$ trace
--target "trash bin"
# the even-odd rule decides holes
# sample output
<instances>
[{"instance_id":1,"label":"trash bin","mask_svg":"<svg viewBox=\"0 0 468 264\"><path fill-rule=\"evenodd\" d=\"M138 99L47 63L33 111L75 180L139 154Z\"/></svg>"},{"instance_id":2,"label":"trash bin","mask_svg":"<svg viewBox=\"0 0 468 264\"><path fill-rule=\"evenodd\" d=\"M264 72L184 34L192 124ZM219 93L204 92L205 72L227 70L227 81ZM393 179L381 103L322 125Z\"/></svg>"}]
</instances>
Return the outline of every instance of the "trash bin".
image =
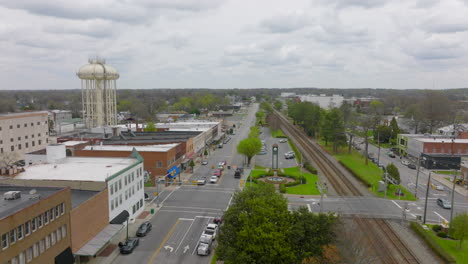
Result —
<instances>
[{"instance_id":1,"label":"trash bin","mask_svg":"<svg viewBox=\"0 0 468 264\"><path fill-rule=\"evenodd\" d=\"M152 213L150 214L154 214L154 208L151 208L150 212Z\"/></svg>"}]
</instances>

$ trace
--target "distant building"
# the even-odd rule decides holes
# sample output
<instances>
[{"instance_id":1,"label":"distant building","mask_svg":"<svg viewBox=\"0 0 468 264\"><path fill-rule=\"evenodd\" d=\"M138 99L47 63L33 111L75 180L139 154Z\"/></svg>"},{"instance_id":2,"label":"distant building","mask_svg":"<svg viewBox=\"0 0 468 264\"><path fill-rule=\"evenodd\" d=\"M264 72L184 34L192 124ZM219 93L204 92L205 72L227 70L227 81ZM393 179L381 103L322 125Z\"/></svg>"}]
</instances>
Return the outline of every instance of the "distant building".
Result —
<instances>
[{"instance_id":1,"label":"distant building","mask_svg":"<svg viewBox=\"0 0 468 264\"><path fill-rule=\"evenodd\" d=\"M296 97L296 93L292 92L282 92L280 96L283 98L287 98Z\"/></svg>"},{"instance_id":2,"label":"distant building","mask_svg":"<svg viewBox=\"0 0 468 264\"><path fill-rule=\"evenodd\" d=\"M322 108L328 110L334 108L340 107L344 101L344 97L340 95L336 95L328 96L324 94L320 94L322 95L300 95L299 97L302 102L310 102L316 104Z\"/></svg>"},{"instance_id":3,"label":"distant building","mask_svg":"<svg viewBox=\"0 0 468 264\"><path fill-rule=\"evenodd\" d=\"M28 112L8 114L0 115L0 153L4 162L7 154L11 160L15 161L23 159L24 153L38 150L44 148L49 142L48 113L44 111L45 112ZM0 166L4 166L8 164L1 164Z\"/></svg>"},{"instance_id":4,"label":"distant building","mask_svg":"<svg viewBox=\"0 0 468 264\"><path fill-rule=\"evenodd\" d=\"M2 196L0 200L0 259L2 263L14 264L25 263L52 263L69 264L73 263L73 256L71 250L70 221L71 199L71 192L69 188L57 187L58 188L44 187L29 187L0 185L0 195Z\"/></svg>"},{"instance_id":5,"label":"distant building","mask_svg":"<svg viewBox=\"0 0 468 264\"><path fill-rule=\"evenodd\" d=\"M460 136L465 137L463 136L468 134L468 124L456 124L454 130L454 125L450 125L443 127L437 129L437 133L440 135L446 136L447 137L451 137L460 138Z\"/></svg>"}]
</instances>

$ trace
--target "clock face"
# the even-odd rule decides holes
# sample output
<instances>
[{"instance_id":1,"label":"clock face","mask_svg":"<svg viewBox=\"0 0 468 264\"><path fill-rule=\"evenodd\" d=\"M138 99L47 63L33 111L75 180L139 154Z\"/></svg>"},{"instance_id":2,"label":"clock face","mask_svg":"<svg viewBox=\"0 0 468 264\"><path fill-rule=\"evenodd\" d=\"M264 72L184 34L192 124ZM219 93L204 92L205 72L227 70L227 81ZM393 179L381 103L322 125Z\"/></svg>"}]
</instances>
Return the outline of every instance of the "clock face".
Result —
<instances>
[{"instance_id":1,"label":"clock face","mask_svg":"<svg viewBox=\"0 0 468 264\"><path fill-rule=\"evenodd\" d=\"M276 147L274 147L273 150L276 151L279 149Z\"/></svg>"}]
</instances>

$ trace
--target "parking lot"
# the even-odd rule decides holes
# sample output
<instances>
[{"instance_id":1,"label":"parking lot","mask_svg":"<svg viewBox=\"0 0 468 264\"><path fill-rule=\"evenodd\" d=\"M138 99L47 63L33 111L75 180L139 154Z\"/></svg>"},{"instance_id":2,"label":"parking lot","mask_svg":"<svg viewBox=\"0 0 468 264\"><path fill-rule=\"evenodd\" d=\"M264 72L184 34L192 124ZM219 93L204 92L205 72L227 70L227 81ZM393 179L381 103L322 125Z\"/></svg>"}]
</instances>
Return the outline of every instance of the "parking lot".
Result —
<instances>
[{"instance_id":1,"label":"parking lot","mask_svg":"<svg viewBox=\"0 0 468 264\"><path fill-rule=\"evenodd\" d=\"M281 138L272 138L270 130L268 127L263 127L261 131L260 139L265 141L266 149L266 154L262 155L255 155L255 164L264 167L272 167L272 150L273 144L278 144L278 168L287 168L294 167L298 165L295 158L290 159L286 159L284 154L292 150L289 145L288 142L280 143Z\"/></svg>"}]
</instances>

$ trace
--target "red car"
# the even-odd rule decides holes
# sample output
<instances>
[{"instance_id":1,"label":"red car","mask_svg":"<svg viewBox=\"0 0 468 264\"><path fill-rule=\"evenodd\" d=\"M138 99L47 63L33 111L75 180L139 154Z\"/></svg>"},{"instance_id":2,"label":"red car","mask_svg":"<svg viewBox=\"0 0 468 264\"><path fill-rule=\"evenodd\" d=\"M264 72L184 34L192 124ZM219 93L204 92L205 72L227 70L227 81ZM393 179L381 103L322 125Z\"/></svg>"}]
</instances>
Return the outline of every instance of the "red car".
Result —
<instances>
[{"instance_id":1,"label":"red car","mask_svg":"<svg viewBox=\"0 0 468 264\"><path fill-rule=\"evenodd\" d=\"M222 174L221 170L217 170L212 174L215 176L220 177Z\"/></svg>"}]
</instances>

